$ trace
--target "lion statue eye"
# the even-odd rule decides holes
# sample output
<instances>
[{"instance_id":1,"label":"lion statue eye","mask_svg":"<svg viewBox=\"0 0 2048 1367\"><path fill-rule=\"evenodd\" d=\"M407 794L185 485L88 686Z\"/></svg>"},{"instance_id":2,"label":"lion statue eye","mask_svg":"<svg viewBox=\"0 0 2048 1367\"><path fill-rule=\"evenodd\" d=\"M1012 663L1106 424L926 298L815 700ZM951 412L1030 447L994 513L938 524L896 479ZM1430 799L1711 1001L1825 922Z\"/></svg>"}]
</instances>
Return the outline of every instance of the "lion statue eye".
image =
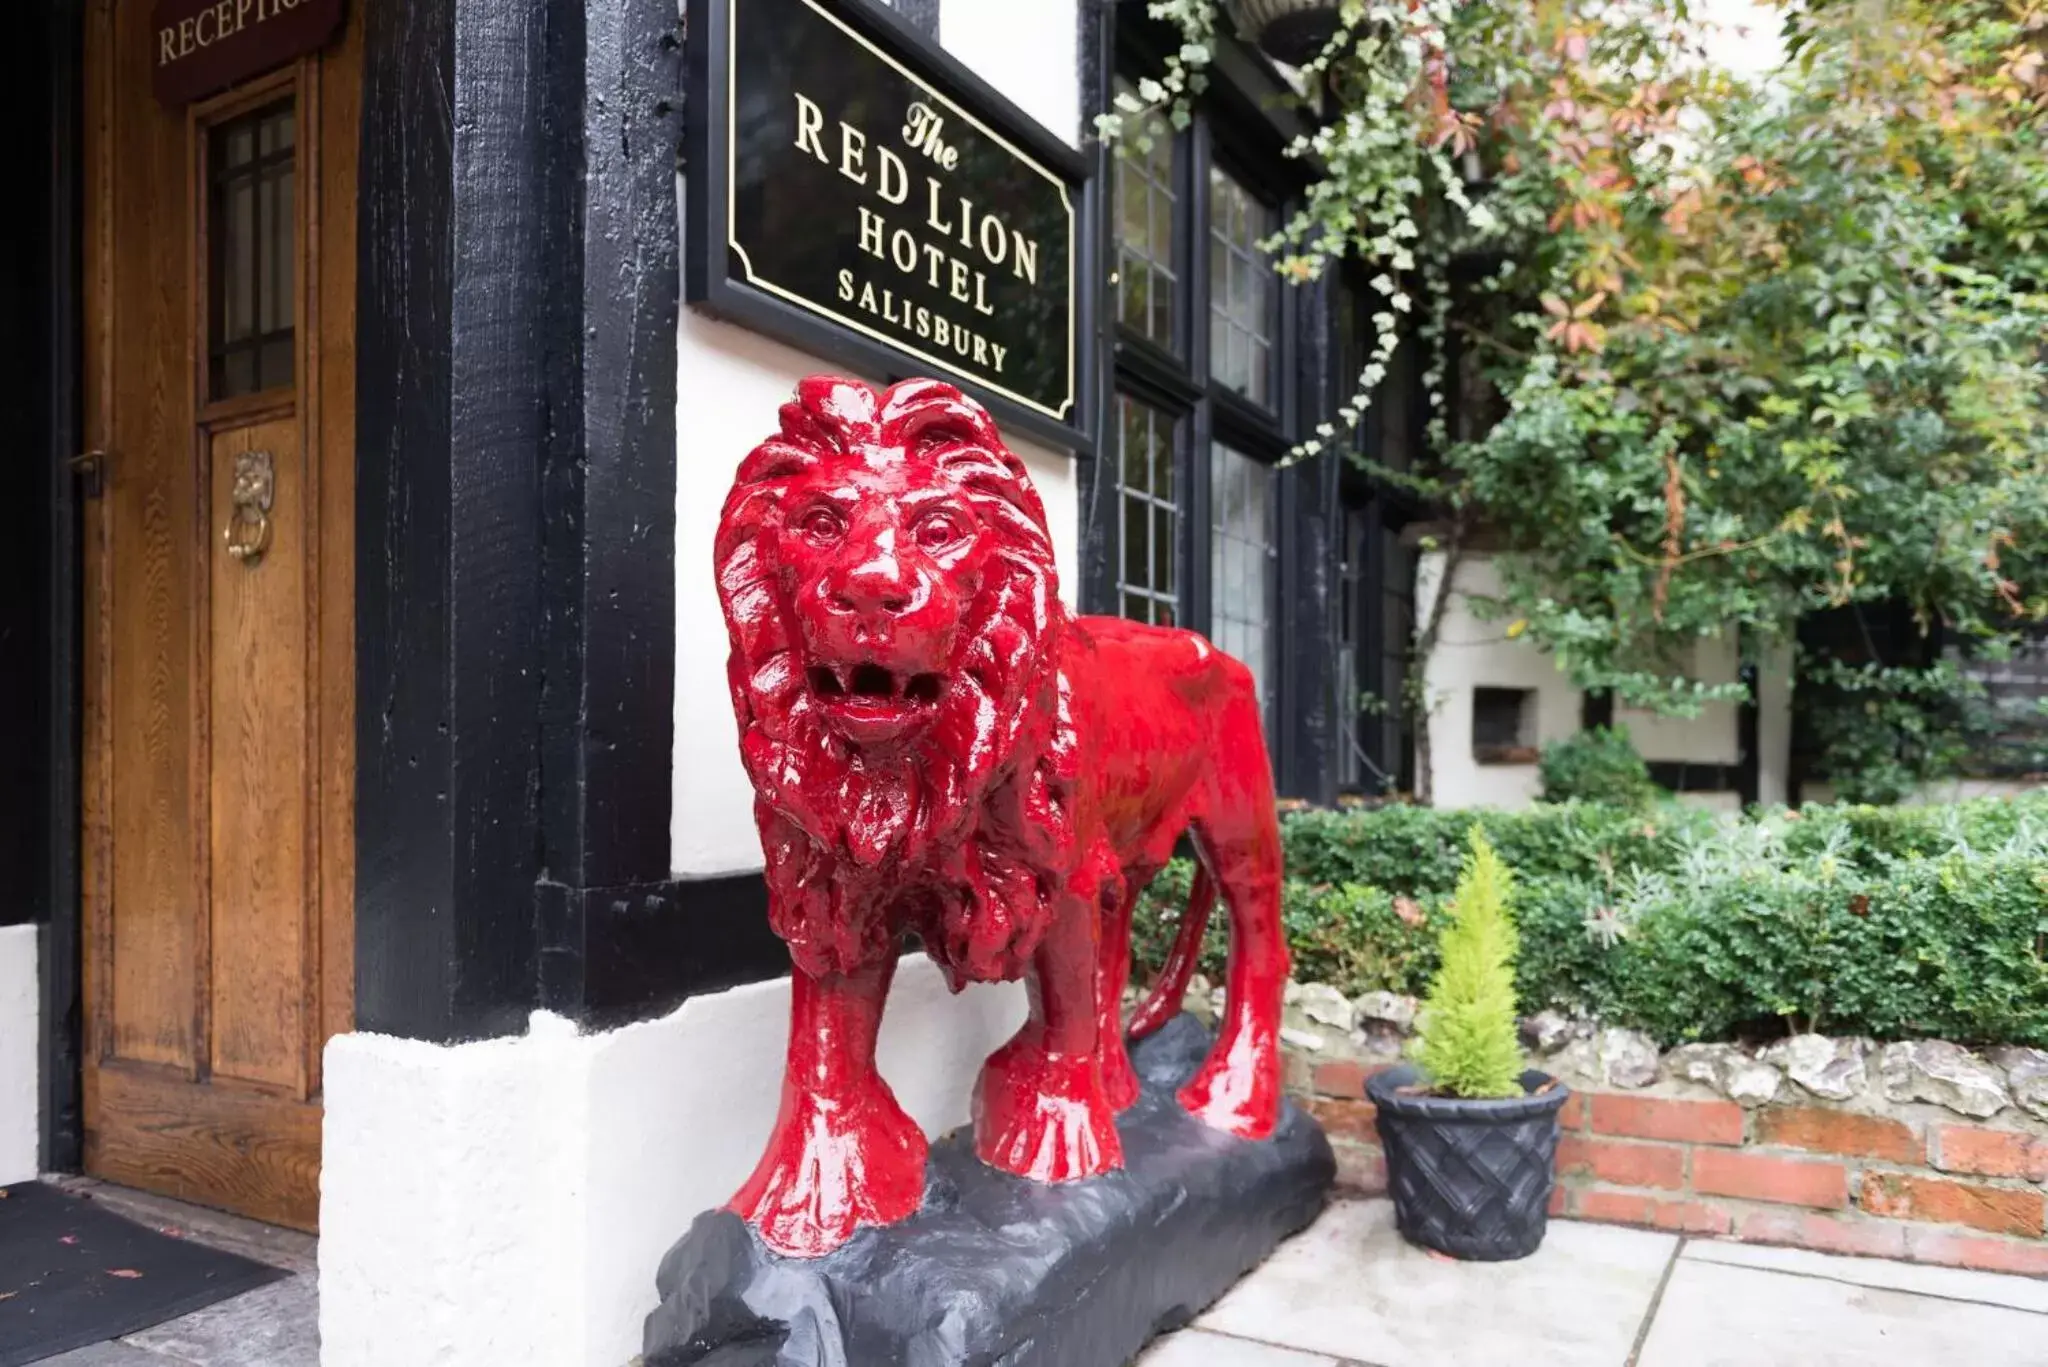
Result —
<instances>
[{"instance_id":1,"label":"lion statue eye","mask_svg":"<svg viewBox=\"0 0 2048 1367\"><path fill-rule=\"evenodd\" d=\"M818 542L828 542L836 539L842 534L844 527L843 521L839 515L829 508L820 507L811 509L802 516L799 522L799 528L806 537Z\"/></svg>"},{"instance_id":2,"label":"lion statue eye","mask_svg":"<svg viewBox=\"0 0 2048 1367\"><path fill-rule=\"evenodd\" d=\"M941 510L927 515L918 521L915 528L915 537L920 547L928 551L941 550L960 540L965 533L961 520L954 512Z\"/></svg>"}]
</instances>

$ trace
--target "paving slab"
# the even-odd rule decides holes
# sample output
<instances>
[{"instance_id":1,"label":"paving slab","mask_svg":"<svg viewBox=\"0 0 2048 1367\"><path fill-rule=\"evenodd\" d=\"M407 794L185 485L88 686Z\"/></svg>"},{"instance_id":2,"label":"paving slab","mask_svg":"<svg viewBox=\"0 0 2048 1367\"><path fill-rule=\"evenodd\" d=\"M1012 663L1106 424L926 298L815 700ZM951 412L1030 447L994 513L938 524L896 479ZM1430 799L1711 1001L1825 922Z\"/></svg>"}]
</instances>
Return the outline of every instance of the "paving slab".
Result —
<instances>
[{"instance_id":1,"label":"paving slab","mask_svg":"<svg viewBox=\"0 0 2048 1367\"><path fill-rule=\"evenodd\" d=\"M2011 1275L1868 1258L1828 1254L1797 1249L1697 1240L1687 1243L1681 1259L1810 1276L1866 1287L1896 1290L1954 1300L1973 1302L2048 1315L2048 1281Z\"/></svg>"},{"instance_id":2,"label":"paving slab","mask_svg":"<svg viewBox=\"0 0 2048 1367\"><path fill-rule=\"evenodd\" d=\"M1432 1256L1400 1239L1386 1200L1336 1204L1310 1229L1289 1242L1195 1323L1197 1328L1381 1367L1471 1367L1475 1364L1512 1363L1519 1367L1624 1367L1677 1245L1676 1236L1607 1226L1554 1221L1543 1248L1530 1259L1505 1263L1464 1263Z\"/></svg>"},{"instance_id":3,"label":"paving slab","mask_svg":"<svg viewBox=\"0 0 2048 1367\"><path fill-rule=\"evenodd\" d=\"M2048 1317L2007 1308L1850 1284L1816 1277L1682 1258L1674 1269L1639 1360L1639 1367L1921 1367L1925 1364L1966 1364L1970 1367L2040 1367L2048 1355Z\"/></svg>"},{"instance_id":4,"label":"paving slab","mask_svg":"<svg viewBox=\"0 0 2048 1367\"><path fill-rule=\"evenodd\" d=\"M319 1367L317 1288L312 1276L297 1275L125 1337L123 1343L203 1367Z\"/></svg>"},{"instance_id":5,"label":"paving slab","mask_svg":"<svg viewBox=\"0 0 2048 1367\"><path fill-rule=\"evenodd\" d=\"M1163 1339L1139 1359L1138 1367L1340 1367L1336 1359L1236 1338L1190 1330Z\"/></svg>"}]
</instances>

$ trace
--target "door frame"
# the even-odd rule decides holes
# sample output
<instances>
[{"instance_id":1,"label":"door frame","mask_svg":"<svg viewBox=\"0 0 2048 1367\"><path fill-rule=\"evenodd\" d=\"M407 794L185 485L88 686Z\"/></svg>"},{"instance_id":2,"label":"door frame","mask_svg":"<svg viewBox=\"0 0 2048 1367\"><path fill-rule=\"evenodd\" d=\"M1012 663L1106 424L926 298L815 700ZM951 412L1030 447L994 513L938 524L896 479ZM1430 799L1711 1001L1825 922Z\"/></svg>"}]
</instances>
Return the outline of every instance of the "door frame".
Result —
<instances>
[{"instance_id":1,"label":"door frame","mask_svg":"<svg viewBox=\"0 0 2048 1367\"><path fill-rule=\"evenodd\" d=\"M42 1170L78 1171L83 1160L82 805L83 734L82 523L78 479L69 474L69 461L83 449L83 166L83 62L85 19L83 0L52 0L37 8L45 26L40 41L17 49L42 64L48 84L44 133L51 152L45 189L46 328L50 357L45 396L48 546L46 581L40 586L48 657L44 686L49 739L44 809L47 852L42 876L46 894L39 958L41 1007L40 1114Z\"/></svg>"}]
</instances>

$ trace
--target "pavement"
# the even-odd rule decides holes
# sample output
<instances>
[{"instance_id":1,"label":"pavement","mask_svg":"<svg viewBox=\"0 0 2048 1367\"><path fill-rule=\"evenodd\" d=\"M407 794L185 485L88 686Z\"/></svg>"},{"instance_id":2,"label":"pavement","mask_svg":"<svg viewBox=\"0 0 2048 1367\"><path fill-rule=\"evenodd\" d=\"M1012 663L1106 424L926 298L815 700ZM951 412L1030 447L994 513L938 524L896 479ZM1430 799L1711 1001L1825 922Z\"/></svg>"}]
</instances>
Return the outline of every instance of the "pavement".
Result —
<instances>
[{"instance_id":1,"label":"pavement","mask_svg":"<svg viewBox=\"0 0 2048 1367\"><path fill-rule=\"evenodd\" d=\"M1386 1201L1339 1202L1184 1331L1158 1342L1138 1367L1943 1367L2048 1367L2048 1281L1774 1248L1556 1220L1537 1255L1514 1263L1460 1263L1424 1252L1399 1239ZM109 1207L288 1269L288 1279L137 1334L46 1360L42 1367L319 1367L313 1239L78 1180Z\"/></svg>"},{"instance_id":2,"label":"pavement","mask_svg":"<svg viewBox=\"0 0 2048 1367\"><path fill-rule=\"evenodd\" d=\"M2048 1281L1740 1244L1592 1224L1554 1221L1538 1254L1513 1263L1462 1263L1426 1253L1398 1237L1389 1202L1338 1203L1310 1230L1287 1243L1185 1331L1162 1341L1141 1359L1140 1367L1698 1367L2048 1367Z\"/></svg>"},{"instance_id":3,"label":"pavement","mask_svg":"<svg viewBox=\"0 0 2048 1367\"><path fill-rule=\"evenodd\" d=\"M179 1235L281 1268L290 1275L258 1289L124 1337L45 1359L37 1367L318 1367L316 1240L310 1235L266 1225L82 1177L49 1179L69 1190L91 1197L105 1208L151 1227L176 1229Z\"/></svg>"}]
</instances>

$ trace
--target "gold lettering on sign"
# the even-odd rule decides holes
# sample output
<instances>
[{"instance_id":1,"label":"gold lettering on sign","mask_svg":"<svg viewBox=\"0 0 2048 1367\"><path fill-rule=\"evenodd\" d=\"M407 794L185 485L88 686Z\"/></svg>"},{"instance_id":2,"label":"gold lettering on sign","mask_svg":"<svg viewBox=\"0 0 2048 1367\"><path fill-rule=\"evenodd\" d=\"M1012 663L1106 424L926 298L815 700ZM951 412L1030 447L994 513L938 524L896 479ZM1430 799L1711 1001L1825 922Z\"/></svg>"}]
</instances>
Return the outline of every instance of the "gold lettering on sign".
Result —
<instances>
[{"instance_id":1,"label":"gold lettering on sign","mask_svg":"<svg viewBox=\"0 0 2048 1367\"><path fill-rule=\"evenodd\" d=\"M837 299L967 363L999 375L1006 371L1007 346L895 291L889 274L918 283L987 318L996 314L989 296L989 268L1002 268L1032 286L1038 283L1039 243L969 197L947 188L940 175L927 173L923 221L914 209L902 219L893 219L865 203L857 206L858 250L879 265L880 281L848 267L836 271ZM795 91L792 147L849 181L868 189L884 206L905 207L913 191L907 158L841 118L834 133L827 133L828 115L818 101ZM898 134L907 153L923 158L919 165L946 174L958 170L962 149L944 138L946 118L924 100L911 102ZM281 0L234 0L241 4L285 3Z\"/></svg>"},{"instance_id":2,"label":"gold lettering on sign","mask_svg":"<svg viewBox=\"0 0 2048 1367\"><path fill-rule=\"evenodd\" d=\"M167 66L299 7L308 0L220 0L197 14L158 30L158 64Z\"/></svg>"}]
</instances>

